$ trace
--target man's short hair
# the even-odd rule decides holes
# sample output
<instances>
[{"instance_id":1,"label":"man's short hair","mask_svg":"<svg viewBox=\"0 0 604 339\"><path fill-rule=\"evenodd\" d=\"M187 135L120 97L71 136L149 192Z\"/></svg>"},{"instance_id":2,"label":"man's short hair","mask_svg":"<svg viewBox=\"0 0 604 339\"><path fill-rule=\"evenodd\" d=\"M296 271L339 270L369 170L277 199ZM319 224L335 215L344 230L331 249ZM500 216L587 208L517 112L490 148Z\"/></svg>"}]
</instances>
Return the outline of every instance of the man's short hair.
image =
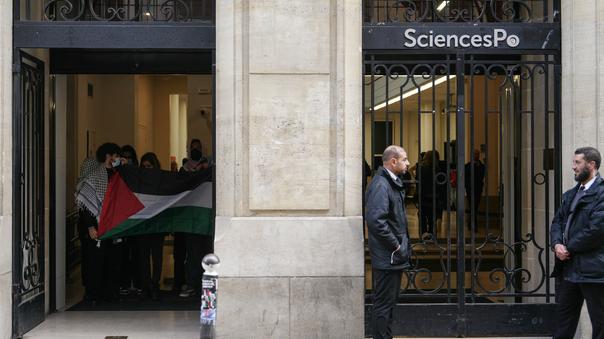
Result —
<instances>
[{"instance_id":1,"label":"man's short hair","mask_svg":"<svg viewBox=\"0 0 604 339\"><path fill-rule=\"evenodd\" d=\"M600 152L596 149L592 147L583 147L575 149L575 153L576 155L583 154L585 160L588 162L594 161L596 169L599 169L601 162L601 157Z\"/></svg>"},{"instance_id":2,"label":"man's short hair","mask_svg":"<svg viewBox=\"0 0 604 339\"><path fill-rule=\"evenodd\" d=\"M96 154L97 161L101 163L105 162L106 156L107 154L111 155L116 154L120 154L121 150L120 146L114 143L104 143L97 149Z\"/></svg>"},{"instance_id":3,"label":"man's short hair","mask_svg":"<svg viewBox=\"0 0 604 339\"><path fill-rule=\"evenodd\" d=\"M393 158L399 158L405 150L401 147L396 145L389 145L383 152L382 157L382 161L383 163L387 163L389 161Z\"/></svg>"}]
</instances>

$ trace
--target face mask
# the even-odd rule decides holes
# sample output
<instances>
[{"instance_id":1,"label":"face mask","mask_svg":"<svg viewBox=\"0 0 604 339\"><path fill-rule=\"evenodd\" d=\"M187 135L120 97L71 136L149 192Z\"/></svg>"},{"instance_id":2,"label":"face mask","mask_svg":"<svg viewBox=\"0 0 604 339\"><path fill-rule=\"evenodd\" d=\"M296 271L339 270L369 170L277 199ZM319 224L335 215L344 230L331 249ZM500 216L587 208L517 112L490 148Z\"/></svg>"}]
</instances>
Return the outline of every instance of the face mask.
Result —
<instances>
[{"instance_id":1,"label":"face mask","mask_svg":"<svg viewBox=\"0 0 604 339\"><path fill-rule=\"evenodd\" d=\"M116 167L120 166L121 162L121 160L122 159L118 158L112 161L112 167Z\"/></svg>"}]
</instances>

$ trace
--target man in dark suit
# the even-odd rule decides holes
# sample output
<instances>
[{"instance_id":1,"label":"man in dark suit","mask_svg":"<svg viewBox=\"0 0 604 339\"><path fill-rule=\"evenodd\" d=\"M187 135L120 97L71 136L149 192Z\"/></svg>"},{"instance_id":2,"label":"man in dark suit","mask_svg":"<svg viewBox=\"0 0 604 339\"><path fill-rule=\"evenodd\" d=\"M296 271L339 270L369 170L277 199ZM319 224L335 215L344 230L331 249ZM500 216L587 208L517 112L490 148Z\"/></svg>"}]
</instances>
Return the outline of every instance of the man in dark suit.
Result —
<instances>
[{"instance_id":1,"label":"man in dark suit","mask_svg":"<svg viewBox=\"0 0 604 339\"><path fill-rule=\"evenodd\" d=\"M557 278L556 283L557 319L553 339L573 339L578 324L583 301L586 300L593 329L593 339L604 339L604 181L598 173L602 155L593 147L584 147L576 149L573 161L573 168L576 186L563 194L562 203L552 222L551 231L551 244L556 256L556 262L552 276Z\"/></svg>"},{"instance_id":2,"label":"man in dark suit","mask_svg":"<svg viewBox=\"0 0 604 339\"><path fill-rule=\"evenodd\" d=\"M374 299L371 324L374 338L392 338L391 327L393 310L397 300L400 289L402 270L409 267L410 248L404 202L404 186L399 176L407 171L409 164L406 152L402 147L393 145L385 149L382 156L383 166L378 169L366 192L366 219L368 231L369 248L371 256Z\"/></svg>"}]
</instances>

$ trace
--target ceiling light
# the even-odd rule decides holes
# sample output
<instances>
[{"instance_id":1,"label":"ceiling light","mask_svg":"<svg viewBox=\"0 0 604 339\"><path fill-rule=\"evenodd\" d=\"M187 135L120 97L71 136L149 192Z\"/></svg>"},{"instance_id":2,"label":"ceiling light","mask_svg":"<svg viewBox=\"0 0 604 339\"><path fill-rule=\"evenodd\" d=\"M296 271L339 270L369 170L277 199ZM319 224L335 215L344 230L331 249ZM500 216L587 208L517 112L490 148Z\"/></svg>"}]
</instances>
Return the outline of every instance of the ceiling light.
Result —
<instances>
[{"instance_id":1,"label":"ceiling light","mask_svg":"<svg viewBox=\"0 0 604 339\"><path fill-rule=\"evenodd\" d=\"M441 11L448 5L449 1L450 0L443 0L437 8L437 11Z\"/></svg>"},{"instance_id":2,"label":"ceiling light","mask_svg":"<svg viewBox=\"0 0 604 339\"><path fill-rule=\"evenodd\" d=\"M445 82L445 81L453 79L457 76L453 75L450 75L448 76L443 76L422 86L418 89L414 89L410 90L387 101L377 105L377 106L373 107L373 110L376 111L387 106L398 102L402 100L402 99L406 99L412 96Z\"/></svg>"}]
</instances>

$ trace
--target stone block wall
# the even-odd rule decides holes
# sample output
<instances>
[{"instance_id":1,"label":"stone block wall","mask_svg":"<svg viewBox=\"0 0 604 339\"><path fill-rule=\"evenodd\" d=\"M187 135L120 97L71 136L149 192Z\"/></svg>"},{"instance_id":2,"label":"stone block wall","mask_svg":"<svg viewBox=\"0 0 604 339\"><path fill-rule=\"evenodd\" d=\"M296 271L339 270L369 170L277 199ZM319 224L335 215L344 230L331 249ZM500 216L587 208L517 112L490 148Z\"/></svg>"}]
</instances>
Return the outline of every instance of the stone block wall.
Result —
<instances>
[{"instance_id":1,"label":"stone block wall","mask_svg":"<svg viewBox=\"0 0 604 339\"><path fill-rule=\"evenodd\" d=\"M343 338L362 337L364 330L364 258L361 201L361 9L359 0L312 0L308 1L264 0L252 1L232 0L217 2L217 91L216 95L217 165L217 211L215 252L221 258L218 333L220 337L273 338Z\"/></svg>"}]
</instances>

